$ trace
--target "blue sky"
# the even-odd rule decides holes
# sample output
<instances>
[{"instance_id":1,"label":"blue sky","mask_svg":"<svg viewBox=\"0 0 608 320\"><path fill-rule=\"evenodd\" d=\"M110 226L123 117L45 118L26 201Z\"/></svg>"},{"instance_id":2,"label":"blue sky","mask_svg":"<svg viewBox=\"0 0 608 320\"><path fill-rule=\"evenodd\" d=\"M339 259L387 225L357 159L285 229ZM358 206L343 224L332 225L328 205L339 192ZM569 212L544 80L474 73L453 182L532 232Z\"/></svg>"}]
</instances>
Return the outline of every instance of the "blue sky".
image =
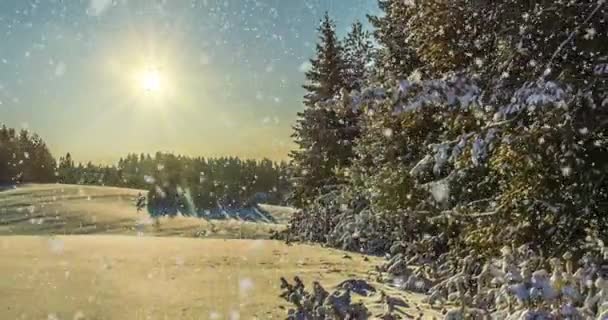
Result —
<instances>
[{"instance_id":1,"label":"blue sky","mask_svg":"<svg viewBox=\"0 0 608 320\"><path fill-rule=\"evenodd\" d=\"M301 100L304 64L314 52L317 24L326 10L337 20L338 31L342 36L355 19L365 20L365 14L376 12L376 0L97 0L2 0L0 5L0 121L12 127L32 129L47 141L56 157L69 151L80 161L110 162L129 152L169 151L183 154L213 156L226 155L257 157L285 158L291 145L290 135L296 112L302 108ZM144 91L140 82L150 69L161 79L158 92Z\"/></svg>"}]
</instances>

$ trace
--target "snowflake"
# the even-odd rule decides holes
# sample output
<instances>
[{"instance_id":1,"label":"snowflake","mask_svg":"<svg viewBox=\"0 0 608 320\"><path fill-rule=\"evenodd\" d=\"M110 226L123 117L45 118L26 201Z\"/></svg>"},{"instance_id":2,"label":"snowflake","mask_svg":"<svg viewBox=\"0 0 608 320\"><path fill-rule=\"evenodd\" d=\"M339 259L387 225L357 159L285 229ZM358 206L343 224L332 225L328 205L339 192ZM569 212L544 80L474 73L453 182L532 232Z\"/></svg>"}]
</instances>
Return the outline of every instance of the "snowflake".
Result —
<instances>
[{"instance_id":1,"label":"snowflake","mask_svg":"<svg viewBox=\"0 0 608 320\"><path fill-rule=\"evenodd\" d=\"M93 16L98 16L104 13L109 7L112 3L112 0L91 0L90 3L89 7L86 11L88 15Z\"/></svg>"},{"instance_id":2,"label":"snowflake","mask_svg":"<svg viewBox=\"0 0 608 320\"><path fill-rule=\"evenodd\" d=\"M58 77L62 77L65 73L67 68L65 63L61 62L60 62L56 65L55 70L55 76Z\"/></svg>"},{"instance_id":3,"label":"snowflake","mask_svg":"<svg viewBox=\"0 0 608 320\"><path fill-rule=\"evenodd\" d=\"M234 310L232 312L231 310L230 318L228 319L233 320L239 320L240 318L240 313L238 311Z\"/></svg>"},{"instance_id":4,"label":"snowflake","mask_svg":"<svg viewBox=\"0 0 608 320\"><path fill-rule=\"evenodd\" d=\"M590 28L586 29L586 32L583 39L590 40L594 39L597 33L598 32L594 29L596 28Z\"/></svg>"},{"instance_id":5,"label":"snowflake","mask_svg":"<svg viewBox=\"0 0 608 320\"><path fill-rule=\"evenodd\" d=\"M76 320L82 320L86 319L86 318L84 314L82 311L77 311L74 316L73 319Z\"/></svg>"},{"instance_id":6,"label":"snowflake","mask_svg":"<svg viewBox=\"0 0 608 320\"><path fill-rule=\"evenodd\" d=\"M64 243L61 239L55 238L53 238L49 240L49 245L51 252L58 254L62 253L64 249Z\"/></svg>"},{"instance_id":7,"label":"snowflake","mask_svg":"<svg viewBox=\"0 0 608 320\"><path fill-rule=\"evenodd\" d=\"M393 134L393 130L389 128L385 128L383 131L383 135L388 138L391 138Z\"/></svg>"},{"instance_id":8,"label":"snowflake","mask_svg":"<svg viewBox=\"0 0 608 320\"><path fill-rule=\"evenodd\" d=\"M445 183L433 183L431 187L431 193L436 202L440 202L440 203L445 201L448 200L450 192L449 187L450 186Z\"/></svg>"},{"instance_id":9,"label":"snowflake","mask_svg":"<svg viewBox=\"0 0 608 320\"><path fill-rule=\"evenodd\" d=\"M254 287L254 285L253 281L249 278L241 278L239 282L239 292L241 296L242 297L246 297L249 293Z\"/></svg>"}]
</instances>

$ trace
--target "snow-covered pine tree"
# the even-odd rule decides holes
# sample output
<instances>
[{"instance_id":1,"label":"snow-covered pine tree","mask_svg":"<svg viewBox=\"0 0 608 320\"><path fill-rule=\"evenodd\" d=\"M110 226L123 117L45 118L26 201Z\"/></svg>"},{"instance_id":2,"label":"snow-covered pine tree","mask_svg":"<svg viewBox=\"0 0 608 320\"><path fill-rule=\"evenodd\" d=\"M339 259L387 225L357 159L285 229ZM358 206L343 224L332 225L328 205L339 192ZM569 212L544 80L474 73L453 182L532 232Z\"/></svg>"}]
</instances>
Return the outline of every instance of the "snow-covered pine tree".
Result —
<instances>
[{"instance_id":1,"label":"snow-covered pine tree","mask_svg":"<svg viewBox=\"0 0 608 320\"><path fill-rule=\"evenodd\" d=\"M351 249L375 252L384 244L361 241L386 236L386 241L417 241L426 234L439 235L443 242L439 250L459 250L494 253L505 244L528 244L552 255L581 245L587 233L596 233L606 242L608 190L606 158L608 154L608 79L593 74L593 67L608 60L608 32L605 21L608 4L605 0L561 1L530 1L516 0L486 1L454 0L405 1L416 6L410 13L402 1L380 0L381 8L387 15L372 19L380 47L379 75L386 75L360 93L351 93L348 99L334 99L322 104L332 110L346 109L366 111L358 116L360 130L348 174L348 183L329 196L317 197L312 206L296 219L291 228L296 237ZM409 81L394 81L409 74L400 68L407 64L390 45L398 42L410 44L425 64L416 67L424 72L424 77L411 77ZM322 159L335 157L335 153L325 152ZM354 202L363 203L365 208L358 208Z\"/></svg>"},{"instance_id":2,"label":"snow-covered pine tree","mask_svg":"<svg viewBox=\"0 0 608 320\"><path fill-rule=\"evenodd\" d=\"M376 53L376 67L374 71L376 77L381 80L396 79L401 79L405 78L414 70L421 66L418 58L412 45L409 41L409 33L407 27L407 23L415 8L415 1L393 0L378 0L378 5L383 14L377 15L368 15L368 19L374 28L374 36L377 42L380 46Z\"/></svg>"}]
</instances>

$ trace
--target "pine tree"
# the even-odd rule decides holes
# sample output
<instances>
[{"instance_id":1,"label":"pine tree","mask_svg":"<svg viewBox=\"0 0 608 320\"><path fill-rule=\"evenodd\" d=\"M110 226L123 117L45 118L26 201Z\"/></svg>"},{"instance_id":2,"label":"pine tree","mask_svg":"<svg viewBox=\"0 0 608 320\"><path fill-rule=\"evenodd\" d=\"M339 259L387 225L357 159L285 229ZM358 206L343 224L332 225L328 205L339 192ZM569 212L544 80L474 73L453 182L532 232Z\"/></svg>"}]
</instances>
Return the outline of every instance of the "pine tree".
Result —
<instances>
[{"instance_id":1,"label":"pine tree","mask_svg":"<svg viewBox=\"0 0 608 320\"><path fill-rule=\"evenodd\" d=\"M379 16L368 15L368 19L375 29L373 33L376 40L381 47L377 52L375 73L378 78L382 80L386 80L392 78L400 79L405 78L415 70L421 66L412 44L408 41L408 35L407 22L412 13L411 11L416 9L412 5L404 4L404 0L378 0L378 5L383 13Z\"/></svg>"},{"instance_id":2,"label":"pine tree","mask_svg":"<svg viewBox=\"0 0 608 320\"><path fill-rule=\"evenodd\" d=\"M294 132L292 136L299 148L291 153L292 162L294 169L292 202L299 206L306 205L321 191L321 187L335 185L341 181L337 172L342 168L348 166L352 157L352 143L358 132L355 124L353 111L349 109L327 108L323 106L325 102L335 97L342 90L348 88L345 73L347 65L343 59L343 51L342 46L336 36L334 22L326 14L318 30L320 41L317 46L317 52L315 58L311 60L312 68L306 75L308 83L302 87L308 91L304 98L305 110L298 113L299 119L294 128Z\"/></svg>"},{"instance_id":3,"label":"pine tree","mask_svg":"<svg viewBox=\"0 0 608 320\"><path fill-rule=\"evenodd\" d=\"M77 182L74 177L75 175L74 161L73 161L70 153L68 152L64 157L60 157L58 165L58 170L57 168L60 183L69 184L73 184Z\"/></svg>"},{"instance_id":4,"label":"pine tree","mask_svg":"<svg viewBox=\"0 0 608 320\"><path fill-rule=\"evenodd\" d=\"M369 31L363 29L363 25L360 21L356 21L352 26L351 30L344 40L345 46L344 59L347 65L346 72L346 78L349 89L360 91L367 84L369 80L371 64L373 60L374 49Z\"/></svg>"},{"instance_id":5,"label":"pine tree","mask_svg":"<svg viewBox=\"0 0 608 320\"><path fill-rule=\"evenodd\" d=\"M0 130L0 184L6 184L12 182L12 172L13 170L11 162L12 156L14 152L13 147L14 144L10 133L12 129L8 129L4 124Z\"/></svg>"},{"instance_id":6,"label":"pine tree","mask_svg":"<svg viewBox=\"0 0 608 320\"><path fill-rule=\"evenodd\" d=\"M333 98L338 93L340 89L346 86L345 71L345 63L343 59L343 48L336 34L334 21L330 18L328 13L326 13L318 29L320 41L316 47L316 57L310 60L312 68L306 74L306 78L309 82L303 86L308 92L305 98L305 105L311 106L320 101Z\"/></svg>"}]
</instances>

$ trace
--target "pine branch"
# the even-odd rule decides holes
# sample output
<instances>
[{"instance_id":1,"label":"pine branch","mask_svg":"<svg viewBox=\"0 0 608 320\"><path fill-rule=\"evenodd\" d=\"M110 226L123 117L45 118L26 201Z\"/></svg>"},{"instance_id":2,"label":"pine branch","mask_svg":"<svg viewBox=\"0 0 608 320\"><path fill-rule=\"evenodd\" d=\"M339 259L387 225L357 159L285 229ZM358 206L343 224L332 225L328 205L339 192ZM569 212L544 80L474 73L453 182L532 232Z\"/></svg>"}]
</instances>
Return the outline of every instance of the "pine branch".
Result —
<instances>
[{"instance_id":1,"label":"pine branch","mask_svg":"<svg viewBox=\"0 0 608 320\"><path fill-rule=\"evenodd\" d=\"M580 24L576 26L566 39L561 43L553 54L546 67L543 71L543 76L540 77L543 78L545 70L548 70L551 68L553 62L560 52L578 33L582 26L587 25L591 19L595 16L606 2L606 0L598 0L598 4L588 17Z\"/></svg>"}]
</instances>

